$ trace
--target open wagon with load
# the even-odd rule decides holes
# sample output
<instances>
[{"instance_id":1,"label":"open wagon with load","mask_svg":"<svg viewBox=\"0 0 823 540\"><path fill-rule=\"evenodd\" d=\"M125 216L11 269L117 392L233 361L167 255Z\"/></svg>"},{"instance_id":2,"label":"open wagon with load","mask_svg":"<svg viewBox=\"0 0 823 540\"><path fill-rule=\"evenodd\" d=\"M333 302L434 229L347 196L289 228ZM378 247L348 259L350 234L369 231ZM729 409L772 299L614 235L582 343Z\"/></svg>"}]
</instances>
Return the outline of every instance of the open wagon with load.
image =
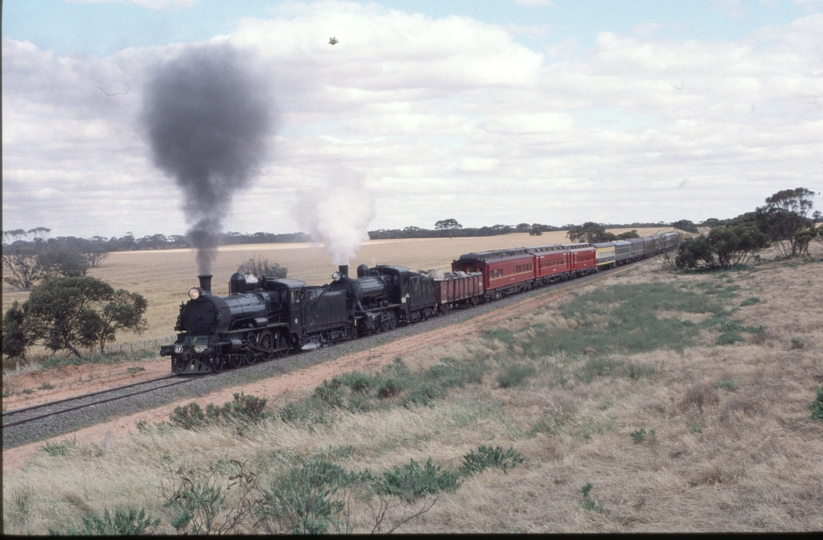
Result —
<instances>
[{"instance_id":1,"label":"open wagon with load","mask_svg":"<svg viewBox=\"0 0 823 540\"><path fill-rule=\"evenodd\" d=\"M448 309L473 306L483 301L485 291L482 272L439 272L429 272L434 279L434 285L435 297L440 310L443 314Z\"/></svg>"}]
</instances>

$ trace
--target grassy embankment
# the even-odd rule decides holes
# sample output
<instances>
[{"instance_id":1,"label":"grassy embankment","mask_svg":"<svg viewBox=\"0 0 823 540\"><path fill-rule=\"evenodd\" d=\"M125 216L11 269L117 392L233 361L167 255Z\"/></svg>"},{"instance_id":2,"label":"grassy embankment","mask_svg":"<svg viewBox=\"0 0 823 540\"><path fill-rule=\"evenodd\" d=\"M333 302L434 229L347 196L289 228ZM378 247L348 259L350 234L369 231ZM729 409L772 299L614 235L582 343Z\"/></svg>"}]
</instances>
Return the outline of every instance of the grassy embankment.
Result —
<instances>
[{"instance_id":1,"label":"grassy embankment","mask_svg":"<svg viewBox=\"0 0 823 540\"><path fill-rule=\"evenodd\" d=\"M198 492L201 510L210 494L217 513L212 529L237 517L237 530L282 531L311 529L371 531L378 522L383 532L412 514L433 506L398 529L405 532L531 532L823 530L823 422L813 419L816 392L823 381L823 261L819 252L811 263L763 262L740 271L686 274L664 270L652 261L603 284L586 286L577 294L449 345L400 358L379 373L348 373L322 385L300 401L269 403L261 411L251 399L225 409L185 407L163 426L141 426L141 433L113 443L106 454L101 446L65 442L46 446L23 470L3 476L4 532L22 534L81 528L84 514L90 526L105 522L104 510L139 509L160 522L152 530L168 532L206 523L202 513L183 520L185 496ZM241 501L255 501L262 514L243 514Z\"/></svg>"}]
</instances>

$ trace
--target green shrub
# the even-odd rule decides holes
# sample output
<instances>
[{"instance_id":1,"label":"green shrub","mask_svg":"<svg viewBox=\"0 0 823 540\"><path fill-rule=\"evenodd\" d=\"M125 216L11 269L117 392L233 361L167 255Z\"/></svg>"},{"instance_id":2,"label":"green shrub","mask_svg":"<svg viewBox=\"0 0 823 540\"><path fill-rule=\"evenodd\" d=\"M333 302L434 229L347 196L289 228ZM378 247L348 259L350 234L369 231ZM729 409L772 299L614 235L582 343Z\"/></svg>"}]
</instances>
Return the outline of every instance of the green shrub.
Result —
<instances>
[{"instance_id":1,"label":"green shrub","mask_svg":"<svg viewBox=\"0 0 823 540\"><path fill-rule=\"evenodd\" d=\"M512 388L520 385L528 378L532 376L536 373L535 367L531 365L514 363L507 366L502 373L498 374L497 381L500 387L505 388Z\"/></svg>"},{"instance_id":2,"label":"green shrub","mask_svg":"<svg viewBox=\"0 0 823 540\"><path fill-rule=\"evenodd\" d=\"M816 400L809 407L811 414L811 419L818 421L823 421L823 388L817 390L816 396Z\"/></svg>"},{"instance_id":3,"label":"green shrub","mask_svg":"<svg viewBox=\"0 0 823 540\"><path fill-rule=\"evenodd\" d=\"M368 375L358 371L348 372L334 378L333 382L336 380L340 384L349 387L354 392L362 394L366 393L374 384L374 379Z\"/></svg>"},{"instance_id":4,"label":"green shrub","mask_svg":"<svg viewBox=\"0 0 823 540\"><path fill-rule=\"evenodd\" d=\"M735 332L725 332L721 333L716 342L717 345L731 345L735 343L744 341L746 340Z\"/></svg>"},{"instance_id":5,"label":"green shrub","mask_svg":"<svg viewBox=\"0 0 823 540\"><path fill-rule=\"evenodd\" d=\"M454 471L440 471L440 466L433 464L432 460L429 458L423 467L412 459L407 465L395 466L390 471L384 471L382 479L377 482L375 488L377 493L396 497L411 502L424 496L436 494L445 491L455 491L461 484L461 473Z\"/></svg>"},{"instance_id":6,"label":"green shrub","mask_svg":"<svg viewBox=\"0 0 823 540\"><path fill-rule=\"evenodd\" d=\"M463 463L458 471L464 476L469 476L481 472L490 467L499 468L505 473L514 468L524 461L522 455L511 448L504 452L500 446L493 448L480 445L476 454L473 450L463 456Z\"/></svg>"},{"instance_id":7,"label":"green shrub","mask_svg":"<svg viewBox=\"0 0 823 540\"><path fill-rule=\"evenodd\" d=\"M589 495L593 487L593 484L587 482L581 489L583 500L582 505L584 509L594 511L599 513L603 511L603 508Z\"/></svg>"},{"instance_id":8,"label":"green shrub","mask_svg":"<svg viewBox=\"0 0 823 540\"><path fill-rule=\"evenodd\" d=\"M486 362L484 358L477 358L471 361L461 362L452 358L443 358L440 363L431 367L423 373L422 380L430 381L445 388L454 387L463 387L467 384L477 384L481 383L486 370Z\"/></svg>"},{"instance_id":9,"label":"green shrub","mask_svg":"<svg viewBox=\"0 0 823 540\"><path fill-rule=\"evenodd\" d=\"M217 518L225 509L225 503L226 495L217 484L213 469L202 475L184 471L180 468L175 474L176 478L172 488L164 492L164 507L170 509L172 513L170 524L180 533L205 534L212 532Z\"/></svg>"},{"instance_id":10,"label":"green shrub","mask_svg":"<svg viewBox=\"0 0 823 540\"><path fill-rule=\"evenodd\" d=\"M414 386L410 389L406 398L402 401L402 405L407 408L414 406L432 406L432 399L442 399L447 395L444 387L434 384L425 382Z\"/></svg>"},{"instance_id":11,"label":"green shrub","mask_svg":"<svg viewBox=\"0 0 823 540\"><path fill-rule=\"evenodd\" d=\"M399 394L405 387L403 380L391 377L382 381L378 388L377 393L378 397L383 398L390 398Z\"/></svg>"},{"instance_id":12,"label":"green shrub","mask_svg":"<svg viewBox=\"0 0 823 540\"><path fill-rule=\"evenodd\" d=\"M330 527L339 531L346 521L347 507L345 502L335 496L338 489L355 483L367 481L370 477L370 473L359 474L350 474L334 463L321 459L316 459L302 464L299 468L294 468L287 474L276 479L271 485L271 490L263 490L263 498L257 514L269 522L267 527L270 532L290 532L296 534L323 534L329 532Z\"/></svg>"},{"instance_id":13,"label":"green shrub","mask_svg":"<svg viewBox=\"0 0 823 540\"><path fill-rule=\"evenodd\" d=\"M740 303L740 307L743 307L756 304L760 302L760 299L757 297L751 297L747 299Z\"/></svg>"},{"instance_id":14,"label":"green shrub","mask_svg":"<svg viewBox=\"0 0 823 540\"><path fill-rule=\"evenodd\" d=\"M643 428L638 429L630 434L635 444L639 444L643 443L646 439L647 431ZM654 443L657 441L655 429L651 429L648 433L649 439L650 442Z\"/></svg>"},{"instance_id":15,"label":"green shrub","mask_svg":"<svg viewBox=\"0 0 823 540\"><path fill-rule=\"evenodd\" d=\"M790 348L790 350L804 349L807 344L806 342L798 338L792 338Z\"/></svg>"},{"instance_id":16,"label":"green shrub","mask_svg":"<svg viewBox=\"0 0 823 540\"><path fill-rule=\"evenodd\" d=\"M510 340L502 339L499 334L487 333L486 337L498 339L511 349L518 347L523 355L534 358L548 357L562 352L573 358L583 356L606 356L613 353L631 354L666 348L681 351L693 343L700 333L700 328L692 322L657 316L660 311L682 311L692 313L718 314L724 308L717 296L711 297L689 289L686 284L648 283L612 286L579 296L561 308L560 313L568 322L568 328L533 327L516 335Z\"/></svg>"},{"instance_id":17,"label":"green shrub","mask_svg":"<svg viewBox=\"0 0 823 540\"><path fill-rule=\"evenodd\" d=\"M54 457L67 455L77 448L77 442L75 437L71 439L67 439L59 443L54 443L46 442L45 446L40 448L49 455Z\"/></svg>"},{"instance_id":18,"label":"green shrub","mask_svg":"<svg viewBox=\"0 0 823 540\"><path fill-rule=\"evenodd\" d=\"M270 413L264 410L267 400L251 395L246 395L242 392L233 394L234 398L232 402L227 402L220 406L208 403L205 411L195 402L182 406L175 407L170 419L172 424L189 430L194 430L223 421L234 422L241 426L256 423L269 417Z\"/></svg>"},{"instance_id":19,"label":"green shrub","mask_svg":"<svg viewBox=\"0 0 823 540\"><path fill-rule=\"evenodd\" d=\"M172 424L187 430L194 430L205 426L207 422L205 413L195 401L186 405L175 407L170 417Z\"/></svg>"},{"instance_id":20,"label":"green shrub","mask_svg":"<svg viewBox=\"0 0 823 540\"><path fill-rule=\"evenodd\" d=\"M264 276L268 278L286 278L288 274L288 269L279 265L278 263L270 263L266 257L256 256L249 259L239 265L237 272L261 278Z\"/></svg>"},{"instance_id":21,"label":"green shrub","mask_svg":"<svg viewBox=\"0 0 823 540\"><path fill-rule=\"evenodd\" d=\"M147 516L144 508L139 510L132 508L125 510L117 508L112 516L107 508L100 517L93 514L83 517L83 525L80 529L54 530L49 527L49 535L55 536L101 536L105 535L132 536L152 534L154 529L159 525L161 519L152 520L151 516Z\"/></svg>"},{"instance_id":22,"label":"green shrub","mask_svg":"<svg viewBox=\"0 0 823 540\"><path fill-rule=\"evenodd\" d=\"M336 378L331 381L323 381L323 383L315 388L314 396L326 404L330 407L343 407L343 397L340 388L340 381Z\"/></svg>"}]
</instances>

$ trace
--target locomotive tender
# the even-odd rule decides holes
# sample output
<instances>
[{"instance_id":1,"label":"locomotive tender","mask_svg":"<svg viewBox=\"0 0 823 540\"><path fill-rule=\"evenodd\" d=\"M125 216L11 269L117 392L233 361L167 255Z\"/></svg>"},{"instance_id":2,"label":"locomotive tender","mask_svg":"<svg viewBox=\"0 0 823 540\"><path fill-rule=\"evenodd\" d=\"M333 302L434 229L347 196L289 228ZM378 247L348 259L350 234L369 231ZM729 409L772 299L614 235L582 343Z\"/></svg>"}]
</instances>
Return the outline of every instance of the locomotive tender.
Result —
<instances>
[{"instance_id":1,"label":"locomotive tender","mask_svg":"<svg viewBox=\"0 0 823 540\"><path fill-rule=\"evenodd\" d=\"M170 356L172 372L178 374L219 373L228 365L235 368L284 356L292 350L313 348L374 333L392 330L399 324L407 324L437 316L452 308L469 306L635 261L673 249L679 244L679 234L671 232L637 239L593 244L571 244L497 250L465 254L452 263L452 273L414 272L403 266L378 265L372 268L360 264L356 278L348 277L348 266L340 266L329 285L311 286L297 279L259 279L237 272L230 277L228 297L215 296L211 291L211 275L198 276L200 285L189 290L189 301L181 305L175 329L178 334L174 344L161 346L160 356Z\"/></svg>"}]
</instances>

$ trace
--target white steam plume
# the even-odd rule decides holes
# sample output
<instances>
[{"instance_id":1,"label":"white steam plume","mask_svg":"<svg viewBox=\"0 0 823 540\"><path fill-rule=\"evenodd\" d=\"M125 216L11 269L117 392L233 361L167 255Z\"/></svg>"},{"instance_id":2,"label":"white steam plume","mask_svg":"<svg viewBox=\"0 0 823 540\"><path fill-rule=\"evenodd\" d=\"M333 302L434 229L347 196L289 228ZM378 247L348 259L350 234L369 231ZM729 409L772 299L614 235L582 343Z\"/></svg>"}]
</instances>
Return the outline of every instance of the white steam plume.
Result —
<instances>
[{"instance_id":1,"label":"white steam plume","mask_svg":"<svg viewBox=\"0 0 823 540\"><path fill-rule=\"evenodd\" d=\"M323 241L326 250L332 257L332 265L348 265L362 243L368 239L368 227L375 214L373 194L365 188L363 177L352 171L340 168L334 171L326 184L302 193L294 210L294 216L301 226L309 231L315 241Z\"/></svg>"}]
</instances>

